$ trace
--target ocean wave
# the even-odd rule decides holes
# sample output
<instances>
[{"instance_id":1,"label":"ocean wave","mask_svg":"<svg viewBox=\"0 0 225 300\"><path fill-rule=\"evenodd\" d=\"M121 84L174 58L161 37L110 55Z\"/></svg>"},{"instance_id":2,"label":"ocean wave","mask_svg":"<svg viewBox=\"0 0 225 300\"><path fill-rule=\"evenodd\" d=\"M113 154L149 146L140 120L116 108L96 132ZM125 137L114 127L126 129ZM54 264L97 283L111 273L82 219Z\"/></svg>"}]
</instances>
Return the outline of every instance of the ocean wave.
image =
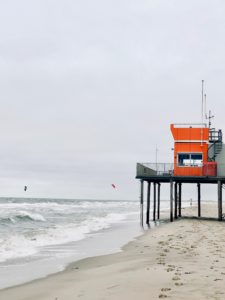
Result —
<instances>
[{"instance_id":1,"label":"ocean wave","mask_svg":"<svg viewBox=\"0 0 225 300\"><path fill-rule=\"evenodd\" d=\"M20 235L12 235L12 236L5 238L0 239L0 262L4 262L11 259L26 257L30 255L33 255L38 252L38 249L29 242L24 236Z\"/></svg>"},{"instance_id":2,"label":"ocean wave","mask_svg":"<svg viewBox=\"0 0 225 300\"><path fill-rule=\"evenodd\" d=\"M126 219L126 215L120 214L111 213L103 217L92 217L82 222L78 225L72 223L63 225L61 224L54 227L39 231L33 231L32 235L27 235L15 234L0 240L0 263L11 259L15 259L20 257L24 257L38 253L43 247L64 244L77 241L84 239L88 235L94 232L98 232L104 229L108 228L112 226L112 224L117 223ZM25 217L29 215L25 212L19 215ZM34 214L31 216L34 217Z\"/></svg>"},{"instance_id":3,"label":"ocean wave","mask_svg":"<svg viewBox=\"0 0 225 300\"><path fill-rule=\"evenodd\" d=\"M37 202L0 202L0 206L1 210L4 209L22 209L20 208L32 210L33 209L40 209L63 210L74 208L74 209L79 208L99 208L105 206L103 207L112 208L124 207L133 206L137 206L138 204L137 202L131 201L124 201L102 200L76 200L72 201L73 200L69 201L41 202L35 201Z\"/></svg>"},{"instance_id":4,"label":"ocean wave","mask_svg":"<svg viewBox=\"0 0 225 300\"><path fill-rule=\"evenodd\" d=\"M41 214L28 212L26 211L20 211L15 217L18 219L23 220L38 221L45 222L46 220Z\"/></svg>"},{"instance_id":5,"label":"ocean wave","mask_svg":"<svg viewBox=\"0 0 225 300\"><path fill-rule=\"evenodd\" d=\"M26 211L19 211L17 212L13 212L15 213L11 215L7 215L0 218L0 224L11 223L24 222L28 221L32 221L45 222L46 220L41 214L28 212Z\"/></svg>"}]
</instances>

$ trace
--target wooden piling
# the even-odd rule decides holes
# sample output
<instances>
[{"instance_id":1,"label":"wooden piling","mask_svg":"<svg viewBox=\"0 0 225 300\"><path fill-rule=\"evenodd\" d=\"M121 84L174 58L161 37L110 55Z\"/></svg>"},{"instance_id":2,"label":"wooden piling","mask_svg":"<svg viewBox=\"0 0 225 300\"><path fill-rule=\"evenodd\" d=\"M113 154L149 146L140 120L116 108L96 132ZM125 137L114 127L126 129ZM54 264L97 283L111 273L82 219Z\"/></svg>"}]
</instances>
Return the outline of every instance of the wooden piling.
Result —
<instances>
[{"instance_id":1,"label":"wooden piling","mask_svg":"<svg viewBox=\"0 0 225 300\"><path fill-rule=\"evenodd\" d=\"M151 182L148 181L147 196L147 203L146 218L146 224L149 225L150 219L150 202L151 186Z\"/></svg>"},{"instance_id":2,"label":"wooden piling","mask_svg":"<svg viewBox=\"0 0 225 300\"><path fill-rule=\"evenodd\" d=\"M153 221L157 220L156 219L156 184L154 181L154 192L153 207Z\"/></svg>"},{"instance_id":3,"label":"wooden piling","mask_svg":"<svg viewBox=\"0 0 225 300\"><path fill-rule=\"evenodd\" d=\"M144 192L144 181L142 180L140 180L140 185L141 183L140 188L140 224L142 228L143 226L143 202L144 198L143 200L144 196L143 198Z\"/></svg>"},{"instance_id":4,"label":"wooden piling","mask_svg":"<svg viewBox=\"0 0 225 300\"><path fill-rule=\"evenodd\" d=\"M157 214L157 218L159 221L160 217L160 191L161 185L162 184L158 183L158 198L157 196L158 200Z\"/></svg>"},{"instance_id":5,"label":"wooden piling","mask_svg":"<svg viewBox=\"0 0 225 300\"><path fill-rule=\"evenodd\" d=\"M180 181L179 186L179 194L178 205L179 203L178 208L179 208L178 211L178 216L181 217L181 206L182 192L182 184Z\"/></svg>"},{"instance_id":6,"label":"wooden piling","mask_svg":"<svg viewBox=\"0 0 225 300\"><path fill-rule=\"evenodd\" d=\"M178 200L177 202L178 198L177 187L178 183L176 181L175 186L174 194L175 198L174 196L175 201L174 206L174 216L176 220L178 216L177 213Z\"/></svg>"},{"instance_id":7,"label":"wooden piling","mask_svg":"<svg viewBox=\"0 0 225 300\"><path fill-rule=\"evenodd\" d=\"M222 221L222 184L220 180L218 182L218 220L221 221Z\"/></svg>"},{"instance_id":8,"label":"wooden piling","mask_svg":"<svg viewBox=\"0 0 225 300\"><path fill-rule=\"evenodd\" d=\"M170 184L170 221L173 222L173 182L171 179Z\"/></svg>"},{"instance_id":9,"label":"wooden piling","mask_svg":"<svg viewBox=\"0 0 225 300\"><path fill-rule=\"evenodd\" d=\"M197 183L198 195L198 217L201 217L201 187L200 183Z\"/></svg>"}]
</instances>

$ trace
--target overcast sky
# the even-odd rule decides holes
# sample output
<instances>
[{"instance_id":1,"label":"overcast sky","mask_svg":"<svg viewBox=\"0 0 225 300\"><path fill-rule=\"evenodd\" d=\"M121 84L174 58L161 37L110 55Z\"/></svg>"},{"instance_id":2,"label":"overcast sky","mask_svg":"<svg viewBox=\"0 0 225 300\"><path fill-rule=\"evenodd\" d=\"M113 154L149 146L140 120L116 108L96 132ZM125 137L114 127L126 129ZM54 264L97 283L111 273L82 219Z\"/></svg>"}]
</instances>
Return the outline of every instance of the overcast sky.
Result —
<instances>
[{"instance_id":1,"label":"overcast sky","mask_svg":"<svg viewBox=\"0 0 225 300\"><path fill-rule=\"evenodd\" d=\"M212 124L225 130L225 4L224 0L191 0L187 1L173 0L150 0L146 1L120 0L10 0L6 1L0 0L0 172L0 196L52 197L110 199L139 199L139 185L135 178L136 162L154 162L156 144L159 150L158 161L171 163L173 142L169 126L172 122L201 122L201 79L205 80L208 106L216 116ZM23 192L23 185L28 185L28 192ZM113 190L111 183L118 187Z\"/></svg>"}]
</instances>

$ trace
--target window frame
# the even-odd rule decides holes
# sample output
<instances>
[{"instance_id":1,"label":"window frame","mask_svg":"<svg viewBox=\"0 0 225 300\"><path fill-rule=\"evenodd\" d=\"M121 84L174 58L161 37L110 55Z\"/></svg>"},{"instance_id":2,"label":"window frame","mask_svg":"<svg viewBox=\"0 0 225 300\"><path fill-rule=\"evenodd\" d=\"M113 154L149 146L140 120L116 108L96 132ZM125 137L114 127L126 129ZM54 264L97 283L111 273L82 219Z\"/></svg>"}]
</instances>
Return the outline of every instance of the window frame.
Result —
<instances>
[{"instance_id":1,"label":"window frame","mask_svg":"<svg viewBox=\"0 0 225 300\"><path fill-rule=\"evenodd\" d=\"M185 167L183 168L189 167L189 168L191 167L195 167L196 169L196 167L200 168L203 167L203 153L201 152L178 152L177 155L177 167ZM179 162L179 155L189 155L189 158L190 164L186 165L180 165ZM191 162L195 161L192 159L192 155L201 155L202 159L201 158L201 163L199 164L195 164Z\"/></svg>"}]
</instances>

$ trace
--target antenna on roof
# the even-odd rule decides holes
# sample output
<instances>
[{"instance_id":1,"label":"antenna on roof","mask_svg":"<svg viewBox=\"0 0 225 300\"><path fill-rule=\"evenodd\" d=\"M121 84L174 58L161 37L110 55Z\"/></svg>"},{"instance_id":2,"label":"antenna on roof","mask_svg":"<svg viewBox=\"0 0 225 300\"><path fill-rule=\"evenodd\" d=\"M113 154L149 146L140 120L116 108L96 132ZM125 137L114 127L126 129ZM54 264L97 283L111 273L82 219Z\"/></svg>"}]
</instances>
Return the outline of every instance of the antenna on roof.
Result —
<instances>
[{"instance_id":1,"label":"antenna on roof","mask_svg":"<svg viewBox=\"0 0 225 300\"><path fill-rule=\"evenodd\" d=\"M205 120L207 120L207 98L206 100L207 95L206 94L204 95L205 99L205 104L204 102L205 108L204 112L205 116Z\"/></svg>"},{"instance_id":2,"label":"antenna on roof","mask_svg":"<svg viewBox=\"0 0 225 300\"><path fill-rule=\"evenodd\" d=\"M209 124L208 122L209 126L210 129L212 122L211 121L213 117L214 119L214 115L211 115L211 110L209 110L209 116L205 116L207 117L205 118L209 120Z\"/></svg>"},{"instance_id":3,"label":"antenna on roof","mask_svg":"<svg viewBox=\"0 0 225 300\"><path fill-rule=\"evenodd\" d=\"M201 122L203 125L203 119L204 107L203 109L204 105L204 80L202 80L202 100L201 115Z\"/></svg>"},{"instance_id":4,"label":"antenna on roof","mask_svg":"<svg viewBox=\"0 0 225 300\"><path fill-rule=\"evenodd\" d=\"M201 147L203 144L203 127L202 129L203 125L203 121L204 105L204 80L202 80L202 99L201 114Z\"/></svg>"},{"instance_id":5,"label":"antenna on roof","mask_svg":"<svg viewBox=\"0 0 225 300\"><path fill-rule=\"evenodd\" d=\"M211 120L212 120L213 117L214 119L214 115L211 114L211 110L209 110L209 114L207 116L207 101L206 94L204 95L205 99L205 104L204 102L205 108L204 107L205 111L204 109L205 113L205 117L206 123L208 119L209 121L208 126L209 128L209 130L212 124Z\"/></svg>"},{"instance_id":6,"label":"antenna on roof","mask_svg":"<svg viewBox=\"0 0 225 300\"><path fill-rule=\"evenodd\" d=\"M155 158L156 168L157 173L158 171L158 148L156 144L155 154Z\"/></svg>"}]
</instances>

